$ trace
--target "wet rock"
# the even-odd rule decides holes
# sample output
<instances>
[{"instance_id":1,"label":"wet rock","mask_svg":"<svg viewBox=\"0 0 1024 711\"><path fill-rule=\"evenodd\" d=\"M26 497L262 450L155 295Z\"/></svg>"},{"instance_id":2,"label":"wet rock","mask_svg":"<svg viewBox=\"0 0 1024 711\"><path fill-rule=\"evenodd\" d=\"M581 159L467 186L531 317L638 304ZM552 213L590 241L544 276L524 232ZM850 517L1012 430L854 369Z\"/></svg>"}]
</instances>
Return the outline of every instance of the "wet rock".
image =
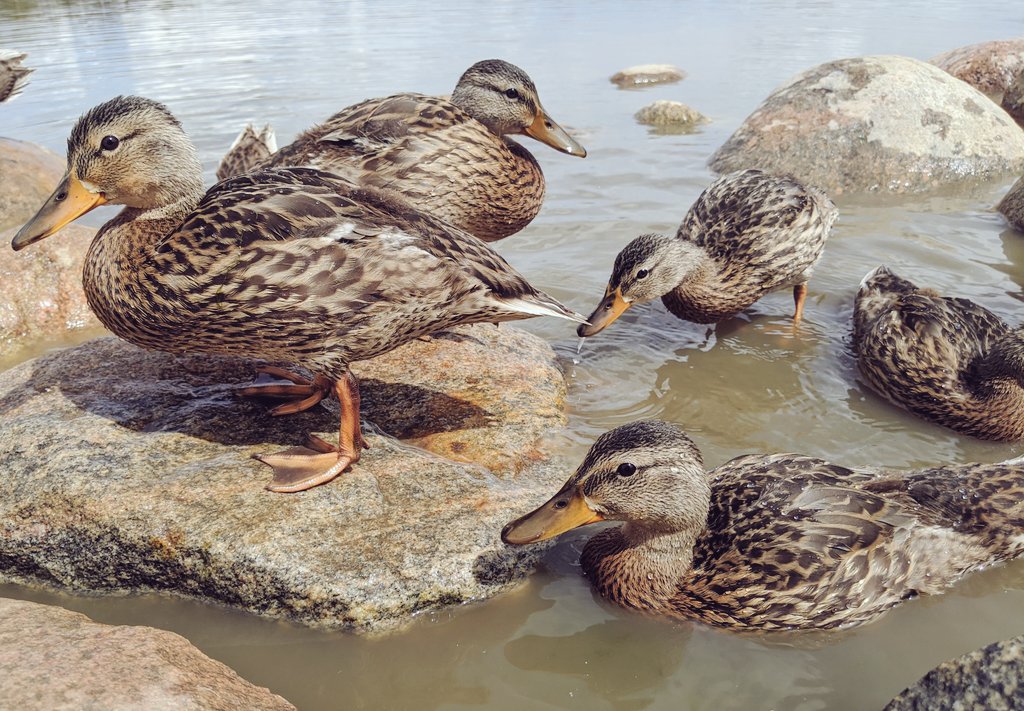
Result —
<instances>
[{"instance_id":1,"label":"wet rock","mask_svg":"<svg viewBox=\"0 0 1024 711\"><path fill-rule=\"evenodd\" d=\"M646 86L657 84L674 83L683 80L687 74L680 69L670 64L649 64L629 67L613 75L609 80L622 88L630 88Z\"/></svg>"},{"instance_id":2,"label":"wet rock","mask_svg":"<svg viewBox=\"0 0 1024 711\"><path fill-rule=\"evenodd\" d=\"M985 709L989 711L1007 711L1024 708L1024 637L1018 637L1005 641L997 642L981 649L940 665L921 678L916 684L906 689L885 707L885 711L967 711L973 709Z\"/></svg>"},{"instance_id":3,"label":"wet rock","mask_svg":"<svg viewBox=\"0 0 1024 711\"><path fill-rule=\"evenodd\" d=\"M1024 75L1024 38L1011 40L984 42L955 49L933 58L930 62L979 90L1010 113L1020 125L1024 127L1024 110L1020 105L1020 84ZM1011 92L1016 83L1017 89Z\"/></svg>"},{"instance_id":4,"label":"wet rock","mask_svg":"<svg viewBox=\"0 0 1024 711\"><path fill-rule=\"evenodd\" d=\"M65 160L42 147L31 143L0 137L0 230L15 226L19 227L34 215L64 175Z\"/></svg>"},{"instance_id":5,"label":"wet rock","mask_svg":"<svg viewBox=\"0 0 1024 711\"><path fill-rule=\"evenodd\" d=\"M680 102L667 100L659 100L639 110L634 117L639 123L661 128L691 129L700 124L708 122L706 117L694 109Z\"/></svg>"},{"instance_id":6,"label":"wet rock","mask_svg":"<svg viewBox=\"0 0 1024 711\"><path fill-rule=\"evenodd\" d=\"M336 442L338 416L321 407L289 417L269 417L264 405L235 398L232 390L251 381L253 364L239 360L146 352L111 337L29 361L5 373L0 386L0 579L46 582L86 590L167 590L324 627L365 630L395 627L417 612L495 595L516 583L536 563L538 552L505 547L499 540L500 527L522 509L522 500L539 498L564 475L537 446L543 434L564 425L565 384L550 347L540 339L508 326L477 325L435 335L429 342L416 341L371 362L355 364L362 386L364 431L371 446L353 468L331 483L296 495L271 494L263 489L271 471L250 457L298 445L309 431Z\"/></svg>"},{"instance_id":7,"label":"wet rock","mask_svg":"<svg viewBox=\"0 0 1024 711\"><path fill-rule=\"evenodd\" d=\"M9 245L18 227L0 233L0 356L8 355L29 343L45 339L53 339L62 332L87 328L100 328L99 323L88 307L81 283L82 265L95 229L73 224L64 228L53 237L20 252L14 252Z\"/></svg>"},{"instance_id":8,"label":"wet rock","mask_svg":"<svg viewBox=\"0 0 1024 711\"><path fill-rule=\"evenodd\" d=\"M1024 170L1024 133L1007 114L977 90L929 64L903 57L875 56L834 61L815 67L773 92L714 155L709 166L721 173L753 167L787 174L836 194L846 191L920 192L947 184L983 180Z\"/></svg>"},{"instance_id":9,"label":"wet rock","mask_svg":"<svg viewBox=\"0 0 1024 711\"><path fill-rule=\"evenodd\" d=\"M114 626L96 623L80 613L20 600L0 599L0 698L4 709L63 711L130 711L141 708L148 711L283 710L296 708L282 698L244 680L225 665L207 657L184 638L171 632L138 626Z\"/></svg>"},{"instance_id":10,"label":"wet rock","mask_svg":"<svg viewBox=\"0 0 1024 711\"><path fill-rule=\"evenodd\" d=\"M1006 217L1010 224L1020 231L1024 233L1024 177L1021 177L1011 188L997 206L998 211Z\"/></svg>"}]
</instances>

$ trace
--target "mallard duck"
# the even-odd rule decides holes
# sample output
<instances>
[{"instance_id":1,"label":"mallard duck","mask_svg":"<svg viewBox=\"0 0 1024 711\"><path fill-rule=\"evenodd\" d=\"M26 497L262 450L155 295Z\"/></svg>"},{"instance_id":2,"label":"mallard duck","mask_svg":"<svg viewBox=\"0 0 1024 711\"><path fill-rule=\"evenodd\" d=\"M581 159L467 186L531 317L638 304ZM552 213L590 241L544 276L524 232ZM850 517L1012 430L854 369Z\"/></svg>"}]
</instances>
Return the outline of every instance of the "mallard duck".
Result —
<instances>
[{"instance_id":1,"label":"mallard duck","mask_svg":"<svg viewBox=\"0 0 1024 711\"><path fill-rule=\"evenodd\" d=\"M270 124L265 125L258 134L252 124L247 124L237 137L232 145L222 159L215 173L219 182L249 171L262 162L267 160L277 149L276 136Z\"/></svg>"},{"instance_id":2,"label":"mallard duck","mask_svg":"<svg viewBox=\"0 0 1024 711\"><path fill-rule=\"evenodd\" d=\"M341 110L323 123L309 129L258 166L308 166L332 172L372 186L397 190L415 207L443 219L489 242L522 230L540 211L546 185L540 166L528 150L507 136L522 133L570 155L585 157L587 151L550 118L541 105L534 83L522 69L502 60L484 60L473 65L460 77L451 99L409 93L368 100Z\"/></svg>"},{"instance_id":3,"label":"mallard duck","mask_svg":"<svg viewBox=\"0 0 1024 711\"><path fill-rule=\"evenodd\" d=\"M603 300L577 332L582 337L594 336L618 318L628 307L660 297L670 312L682 319L700 323L717 323L740 312L771 291L792 287L795 301L794 321L801 320L807 291L806 285L838 213L830 199L817 189L805 187L792 178L772 175L758 170L745 170L724 175L709 186L698 198L684 218L674 237L648 233L633 240L617 255Z\"/></svg>"},{"instance_id":4,"label":"mallard duck","mask_svg":"<svg viewBox=\"0 0 1024 711\"><path fill-rule=\"evenodd\" d=\"M0 48L0 103L8 100L19 94L27 83L27 77L33 70L21 65L27 54L7 49Z\"/></svg>"},{"instance_id":5,"label":"mallard duck","mask_svg":"<svg viewBox=\"0 0 1024 711\"><path fill-rule=\"evenodd\" d=\"M598 438L575 473L551 500L503 528L502 540L521 545L550 538L568 530L597 521L625 521L624 525L603 529L587 542L581 556L582 568L600 594L616 604L654 614L739 630L823 630L865 624L909 597L940 592L968 572L1024 554L1024 462L970 464L904 472L854 470L798 454L745 455L706 472L698 448L677 425L659 421L640 421L616 428Z\"/></svg>"},{"instance_id":6,"label":"mallard duck","mask_svg":"<svg viewBox=\"0 0 1024 711\"><path fill-rule=\"evenodd\" d=\"M360 458L359 389L348 363L381 354L419 336L459 324L503 321L547 315L578 321L581 317L536 289L489 247L465 232L410 208L392 193L355 185L340 177L306 168L259 171L217 184L204 195L200 162L180 124L162 104L139 97L117 97L90 110L77 121L68 140L68 173L34 218L15 235L12 246L19 250L51 234L75 218L106 202L126 207L100 229L90 246L84 264L84 287L89 304L105 326L129 342L151 349L240 355L298 363L316 375L311 381L274 369L295 384L266 386L265 394L293 399L273 411L279 415L308 408L332 391L342 404L339 446L313 438L307 446L259 457L275 469L270 491L297 492L331 480Z\"/></svg>"},{"instance_id":7,"label":"mallard duck","mask_svg":"<svg viewBox=\"0 0 1024 711\"><path fill-rule=\"evenodd\" d=\"M992 312L966 299L943 297L930 289L921 289L882 266L869 273L862 282L855 301L853 344L860 370L871 387L892 402L920 416L963 433L986 439L1013 440L1024 438L1024 329L1012 329Z\"/></svg>"}]
</instances>

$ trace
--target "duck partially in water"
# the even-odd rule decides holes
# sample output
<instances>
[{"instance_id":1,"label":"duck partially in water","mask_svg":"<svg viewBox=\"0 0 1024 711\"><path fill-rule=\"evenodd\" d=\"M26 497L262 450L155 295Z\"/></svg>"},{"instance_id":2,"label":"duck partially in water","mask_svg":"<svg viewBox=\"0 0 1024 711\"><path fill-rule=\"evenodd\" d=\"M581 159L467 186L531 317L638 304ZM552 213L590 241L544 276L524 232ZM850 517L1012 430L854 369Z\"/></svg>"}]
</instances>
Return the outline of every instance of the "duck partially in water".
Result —
<instances>
[{"instance_id":1,"label":"duck partially in water","mask_svg":"<svg viewBox=\"0 0 1024 711\"><path fill-rule=\"evenodd\" d=\"M547 315L579 321L581 317L533 287L486 244L440 220L413 210L392 193L353 185L343 178L304 167L261 171L223 182L203 193L201 168L194 148L179 123L162 104L138 97L118 97L86 112L73 127L68 143L68 174L33 219L14 236L13 248L25 248L100 204L120 204L126 207L98 231L85 258L84 287L89 304L105 326L133 344L164 351L241 355L300 364L316 375L311 383L293 375L294 385L269 385L266 394L292 396L276 413L294 412L310 407L332 391L342 404L338 447L313 439L310 445L260 457L276 472L269 489L280 492L300 491L329 481L360 458L359 389L348 363L382 354L416 337L459 324L503 321Z\"/></svg>"},{"instance_id":2,"label":"duck partially in water","mask_svg":"<svg viewBox=\"0 0 1024 711\"><path fill-rule=\"evenodd\" d=\"M21 65L27 54L13 50L0 48L0 103L8 100L19 94L28 82L27 76L34 70Z\"/></svg>"},{"instance_id":3,"label":"duck partially in water","mask_svg":"<svg viewBox=\"0 0 1024 711\"><path fill-rule=\"evenodd\" d=\"M1013 329L992 312L967 299L944 297L929 289L922 289L881 265L864 277L855 300L853 344L859 367L869 385L888 400L924 418L968 435L995 440L1015 440L1024 438L1024 328Z\"/></svg>"},{"instance_id":4,"label":"duck partially in water","mask_svg":"<svg viewBox=\"0 0 1024 711\"><path fill-rule=\"evenodd\" d=\"M540 102L535 84L522 69L502 60L485 60L472 65L460 78L450 99L411 93L371 99L346 108L299 135L296 140L260 163L257 167L308 166L331 172L364 184L399 191L414 207L443 219L489 242L522 230L539 213L545 192L545 180L539 164L528 150L508 136L526 135L570 155L585 157L587 151L547 114Z\"/></svg>"},{"instance_id":5,"label":"duck partially in water","mask_svg":"<svg viewBox=\"0 0 1024 711\"><path fill-rule=\"evenodd\" d=\"M798 454L742 455L706 473L698 448L678 426L662 421L640 421L616 428L598 438L575 473L549 502L504 527L501 539L510 544L529 544L596 521L624 521L623 525L602 530L588 541L581 556L582 569L602 596L622 606L664 616L739 630L824 630L868 623L890 608L915 595L939 593L968 572L1024 554L1024 462L948 466L916 471L861 471Z\"/></svg>"},{"instance_id":6,"label":"duck partially in water","mask_svg":"<svg viewBox=\"0 0 1024 711\"><path fill-rule=\"evenodd\" d=\"M669 311L682 319L700 323L716 323L739 313L771 291L792 287L795 301L794 321L801 320L807 291L806 284L838 214L831 200L821 191L801 185L792 178L772 175L758 170L745 170L724 175L707 188L688 211L674 237L657 234L643 234L632 241L617 255L604 298L577 333L584 338L598 334L631 306L660 297Z\"/></svg>"}]
</instances>

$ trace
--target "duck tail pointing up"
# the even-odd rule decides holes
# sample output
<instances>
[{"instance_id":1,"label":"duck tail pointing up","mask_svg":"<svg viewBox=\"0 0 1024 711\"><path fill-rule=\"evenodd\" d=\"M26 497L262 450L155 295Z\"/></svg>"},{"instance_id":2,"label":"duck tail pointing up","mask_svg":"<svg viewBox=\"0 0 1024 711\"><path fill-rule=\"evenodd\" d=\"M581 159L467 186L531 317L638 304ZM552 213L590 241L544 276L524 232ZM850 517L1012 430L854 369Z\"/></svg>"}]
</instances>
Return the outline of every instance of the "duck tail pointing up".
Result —
<instances>
[{"instance_id":1,"label":"duck tail pointing up","mask_svg":"<svg viewBox=\"0 0 1024 711\"><path fill-rule=\"evenodd\" d=\"M551 316L568 320L579 323L588 323L585 317L569 309L553 298L540 291L532 295L519 298L503 298L499 299L503 307L514 312L539 316Z\"/></svg>"}]
</instances>

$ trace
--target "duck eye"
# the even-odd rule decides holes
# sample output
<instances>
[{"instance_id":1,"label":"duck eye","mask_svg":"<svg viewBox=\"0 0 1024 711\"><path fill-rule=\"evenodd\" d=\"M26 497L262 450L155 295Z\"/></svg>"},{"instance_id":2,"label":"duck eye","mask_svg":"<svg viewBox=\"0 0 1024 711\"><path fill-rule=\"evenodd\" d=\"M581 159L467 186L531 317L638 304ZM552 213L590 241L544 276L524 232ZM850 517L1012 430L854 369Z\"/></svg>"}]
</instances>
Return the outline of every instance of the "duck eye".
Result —
<instances>
[{"instance_id":1,"label":"duck eye","mask_svg":"<svg viewBox=\"0 0 1024 711\"><path fill-rule=\"evenodd\" d=\"M107 135L102 139L101 144L101 149L108 151L112 151L116 149L119 145L120 141L116 136L111 135Z\"/></svg>"},{"instance_id":2,"label":"duck eye","mask_svg":"<svg viewBox=\"0 0 1024 711\"><path fill-rule=\"evenodd\" d=\"M648 276L649 272L647 269L640 269L636 274L636 279L643 279Z\"/></svg>"},{"instance_id":3,"label":"duck eye","mask_svg":"<svg viewBox=\"0 0 1024 711\"><path fill-rule=\"evenodd\" d=\"M504 92L507 97L511 99L518 99L520 96L519 92L514 88L509 88Z\"/></svg>"},{"instance_id":4,"label":"duck eye","mask_svg":"<svg viewBox=\"0 0 1024 711\"><path fill-rule=\"evenodd\" d=\"M618 476L627 477L632 476L636 471L636 467L634 464L626 462L619 465L617 469Z\"/></svg>"}]
</instances>

